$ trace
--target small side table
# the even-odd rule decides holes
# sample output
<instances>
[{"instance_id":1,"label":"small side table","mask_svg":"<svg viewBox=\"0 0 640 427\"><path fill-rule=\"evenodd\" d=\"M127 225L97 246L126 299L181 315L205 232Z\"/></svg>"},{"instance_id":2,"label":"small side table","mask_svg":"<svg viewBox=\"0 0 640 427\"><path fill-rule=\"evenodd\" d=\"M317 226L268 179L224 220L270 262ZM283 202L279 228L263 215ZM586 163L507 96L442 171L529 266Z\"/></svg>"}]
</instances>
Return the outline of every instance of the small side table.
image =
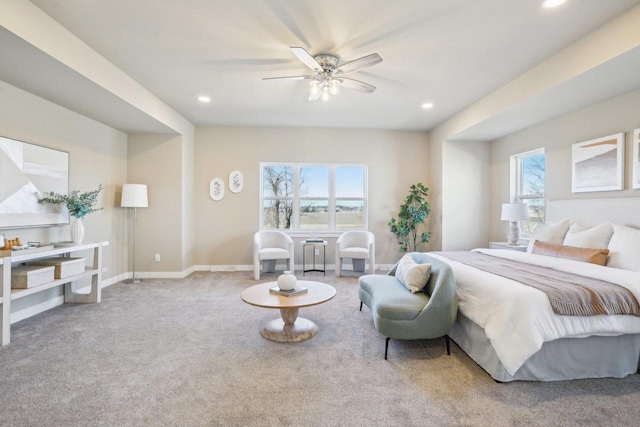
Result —
<instances>
[{"instance_id":1,"label":"small side table","mask_svg":"<svg viewBox=\"0 0 640 427\"><path fill-rule=\"evenodd\" d=\"M523 245L519 244L515 245L511 245L506 242L490 242L489 248L492 249L503 249L515 251L526 252L527 250L527 245Z\"/></svg>"},{"instance_id":2,"label":"small side table","mask_svg":"<svg viewBox=\"0 0 640 427\"><path fill-rule=\"evenodd\" d=\"M320 241L310 241L305 240L301 241L303 256L303 277L306 272L322 272L326 277L326 251L327 241L322 240ZM321 246L323 249L323 267L321 270L316 268L316 261L315 248ZM308 246L312 247L313 253L312 252L313 265L313 269L306 269L306 259L305 261L306 247Z\"/></svg>"}]
</instances>

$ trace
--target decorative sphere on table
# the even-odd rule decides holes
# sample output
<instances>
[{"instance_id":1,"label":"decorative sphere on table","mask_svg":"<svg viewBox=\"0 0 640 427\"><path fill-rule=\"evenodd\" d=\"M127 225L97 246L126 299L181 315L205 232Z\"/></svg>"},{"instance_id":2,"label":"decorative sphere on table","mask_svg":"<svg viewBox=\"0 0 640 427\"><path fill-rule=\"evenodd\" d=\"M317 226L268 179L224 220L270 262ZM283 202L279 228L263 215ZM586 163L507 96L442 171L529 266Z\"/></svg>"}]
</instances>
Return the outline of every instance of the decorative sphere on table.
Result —
<instances>
[{"instance_id":1,"label":"decorative sphere on table","mask_svg":"<svg viewBox=\"0 0 640 427\"><path fill-rule=\"evenodd\" d=\"M284 273L278 277L277 282L280 290L292 290L296 287L297 279L290 271L284 271Z\"/></svg>"}]
</instances>

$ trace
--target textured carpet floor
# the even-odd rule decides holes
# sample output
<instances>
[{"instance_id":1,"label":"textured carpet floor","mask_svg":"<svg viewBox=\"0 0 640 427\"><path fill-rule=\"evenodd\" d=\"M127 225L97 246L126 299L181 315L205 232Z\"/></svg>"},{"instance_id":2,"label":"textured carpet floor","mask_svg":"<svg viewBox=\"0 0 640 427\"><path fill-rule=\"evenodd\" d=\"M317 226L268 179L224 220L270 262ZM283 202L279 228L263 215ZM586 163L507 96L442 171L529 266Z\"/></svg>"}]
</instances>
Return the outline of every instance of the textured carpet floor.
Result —
<instances>
[{"instance_id":1,"label":"textured carpet floor","mask_svg":"<svg viewBox=\"0 0 640 427\"><path fill-rule=\"evenodd\" d=\"M383 359L384 338L374 329L369 309L358 312L357 278L308 275L305 279L323 281L337 287L337 297L322 305L300 309L300 316L314 320L320 331L313 339L293 344L274 343L261 337L259 330L264 323L279 316L278 311L249 306L240 300L242 290L254 284L250 273L196 273L183 280L147 280L138 285L119 284L103 289L103 302L98 305L64 305L13 325L12 343L0 349L0 425L15 426L135 425L314 426L350 425L403 426L452 425L500 426L505 425L637 425L640 414L640 374L625 378L536 383L497 384L454 344L451 357L444 353L443 340L391 342L388 362ZM263 281L273 280L275 276L267 275Z\"/></svg>"}]
</instances>

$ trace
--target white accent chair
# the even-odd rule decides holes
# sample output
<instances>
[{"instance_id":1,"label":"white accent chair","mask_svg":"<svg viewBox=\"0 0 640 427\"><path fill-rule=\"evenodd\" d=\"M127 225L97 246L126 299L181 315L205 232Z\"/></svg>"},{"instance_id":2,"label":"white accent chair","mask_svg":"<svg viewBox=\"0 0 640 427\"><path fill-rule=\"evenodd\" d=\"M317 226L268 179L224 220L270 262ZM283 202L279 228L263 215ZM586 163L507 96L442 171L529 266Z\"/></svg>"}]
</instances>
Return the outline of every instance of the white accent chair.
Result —
<instances>
[{"instance_id":1,"label":"white accent chair","mask_svg":"<svg viewBox=\"0 0 640 427\"><path fill-rule=\"evenodd\" d=\"M263 272L274 272L277 260L282 259L288 259L288 271L294 272L294 243L290 236L281 231L275 230L265 230L254 233L253 261L254 263L254 276L255 280L260 280L260 263L264 262Z\"/></svg>"},{"instance_id":2,"label":"white accent chair","mask_svg":"<svg viewBox=\"0 0 640 427\"><path fill-rule=\"evenodd\" d=\"M345 232L336 240L336 277L340 277L342 270L342 258L351 258L353 262L354 271L359 272L364 272L366 259L369 263L369 267L368 274L375 274L375 237L373 233L363 230L354 230Z\"/></svg>"}]
</instances>

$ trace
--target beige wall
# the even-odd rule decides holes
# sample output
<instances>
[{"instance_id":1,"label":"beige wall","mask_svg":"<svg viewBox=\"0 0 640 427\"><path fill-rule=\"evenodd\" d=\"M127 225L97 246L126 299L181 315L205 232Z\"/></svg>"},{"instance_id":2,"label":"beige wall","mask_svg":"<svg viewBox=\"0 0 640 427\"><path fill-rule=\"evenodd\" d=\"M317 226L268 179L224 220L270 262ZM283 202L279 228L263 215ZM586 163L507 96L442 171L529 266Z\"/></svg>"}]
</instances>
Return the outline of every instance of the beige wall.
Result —
<instances>
[{"instance_id":1,"label":"beige wall","mask_svg":"<svg viewBox=\"0 0 640 427\"><path fill-rule=\"evenodd\" d=\"M425 132L292 128L209 127L197 127L196 132L195 191L196 265L252 265L252 235L259 227L259 162L361 163L368 165L369 209L369 229L376 234L377 264L393 264L400 256L393 238L385 223L394 216L412 184L420 182L428 186L429 169L428 140ZM244 190L236 195L227 189L223 200L216 202L209 197L209 181L218 176L228 183L228 174L236 168L244 174ZM335 238L328 238L327 265L335 264L334 251ZM301 263L300 238L296 242L296 265Z\"/></svg>"},{"instance_id":2,"label":"beige wall","mask_svg":"<svg viewBox=\"0 0 640 427\"><path fill-rule=\"evenodd\" d=\"M640 197L640 190L628 190L631 186L631 162L632 148L631 141L633 129L640 128L640 89L532 127L492 142L491 147L491 204L490 208L491 240L504 241L507 231L507 224L499 220L501 204L509 201L509 160L511 155L539 148L545 148L546 158L546 198L550 200L576 198ZM571 145L580 142L625 131L626 140L625 173L625 190L575 194L571 194Z\"/></svg>"},{"instance_id":3,"label":"beige wall","mask_svg":"<svg viewBox=\"0 0 640 427\"><path fill-rule=\"evenodd\" d=\"M182 137L168 134L130 134L129 138L128 151L128 183L146 184L148 188L149 208L137 208L136 272L179 272L183 270L182 225L183 220L182 173ZM133 233L133 209L129 209L130 228L128 232ZM132 270L132 247L129 249L129 269ZM160 254L161 262L154 262L154 254Z\"/></svg>"},{"instance_id":4,"label":"beige wall","mask_svg":"<svg viewBox=\"0 0 640 427\"><path fill-rule=\"evenodd\" d=\"M451 123L445 123L429 133L430 151L430 181L433 187L432 198L432 213L429 224L433 236L429 246L429 250L468 250L487 245L489 233L488 223L489 217L490 169L490 144L484 141L448 141L454 131Z\"/></svg>"},{"instance_id":5,"label":"beige wall","mask_svg":"<svg viewBox=\"0 0 640 427\"><path fill-rule=\"evenodd\" d=\"M127 272L125 214L118 206L121 186L126 180L127 166L127 135L0 81L0 135L64 151L70 152L70 190L92 191L102 182L104 189L99 198L99 203L104 209L86 216L83 220L86 230L85 241L109 241L111 245L104 250L103 265L108 268L103 277L106 280ZM10 237L20 237L22 241L56 241L69 239L69 226L0 231ZM12 306L14 312L35 303L41 303L62 291L58 288L16 301Z\"/></svg>"},{"instance_id":6,"label":"beige wall","mask_svg":"<svg viewBox=\"0 0 640 427\"><path fill-rule=\"evenodd\" d=\"M489 235L489 230L487 226L489 218L488 199L490 192L489 172L490 158L489 143L479 141L475 142L466 141L462 142L445 142L443 146L442 167L443 174L442 193L442 250L467 250L479 247L486 247Z\"/></svg>"},{"instance_id":7,"label":"beige wall","mask_svg":"<svg viewBox=\"0 0 640 427\"><path fill-rule=\"evenodd\" d=\"M185 271L195 265L195 224L193 219L195 214L194 185L195 172L194 168L195 162L195 129L192 131L185 132L182 136L182 237L182 270Z\"/></svg>"}]
</instances>

